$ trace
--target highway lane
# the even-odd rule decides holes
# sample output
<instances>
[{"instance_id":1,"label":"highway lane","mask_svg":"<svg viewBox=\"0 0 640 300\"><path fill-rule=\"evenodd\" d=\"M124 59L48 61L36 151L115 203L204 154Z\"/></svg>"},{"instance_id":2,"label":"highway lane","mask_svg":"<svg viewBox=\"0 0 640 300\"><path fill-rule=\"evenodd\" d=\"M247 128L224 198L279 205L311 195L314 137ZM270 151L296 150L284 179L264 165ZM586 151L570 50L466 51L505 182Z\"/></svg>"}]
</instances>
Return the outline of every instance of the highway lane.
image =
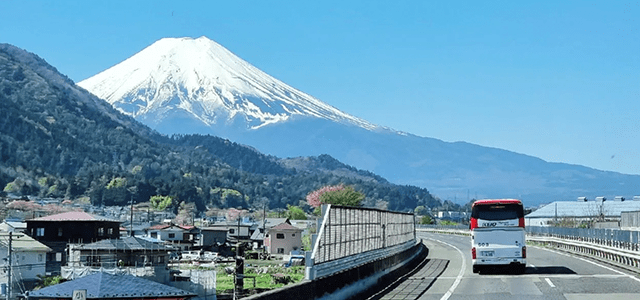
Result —
<instances>
[{"instance_id":1,"label":"highway lane","mask_svg":"<svg viewBox=\"0 0 640 300\"><path fill-rule=\"evenodd\" d=\"M528 246L527 268L525 274L519 275L510 274L507 270L497 270L481 274L473 274L471 268L470 237L454 235L428 233L418 231L418 235L429 248L429 258L448 260L449 264L444 272L438 277L430 288L417 299L440 299L444 300L473 299L566 299L570 300L587 299L609 300L616 299L640 299L640 279L623 271L607 265L543 248Z\"/></svg>"}]
</instances>

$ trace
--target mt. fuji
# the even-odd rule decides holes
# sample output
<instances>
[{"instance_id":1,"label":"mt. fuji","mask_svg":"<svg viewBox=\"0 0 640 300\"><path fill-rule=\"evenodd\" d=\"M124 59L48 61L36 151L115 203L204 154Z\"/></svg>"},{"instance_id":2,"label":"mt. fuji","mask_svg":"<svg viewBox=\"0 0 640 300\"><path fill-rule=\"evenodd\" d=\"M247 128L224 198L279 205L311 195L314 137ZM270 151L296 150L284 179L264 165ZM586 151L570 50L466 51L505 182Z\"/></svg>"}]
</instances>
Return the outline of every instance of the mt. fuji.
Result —
<instances>
[{"instance_id":1,"label":"mt. fuji","mask_svg":"<svg viewBox=\"0 0 640 300\"><path fill-rule=\"evenodd\" d=\"M77 84L106 100L122 112L138 119L162 132L171 133L181 132L190 133L191 129L185 127L185 119L192 125L209 127L216 126L232 125L234 129L254 130L267 125L286 121L295 116L310 116L329 120L343 124L355 125L367 129L375 129L375 125L345 113L281 82L249 64L215 42L205 37L195 38L167 38L159 40L135 55L117 65ZM161 130L165 128L174 130Z\"/></svg>"},{"instance_id":2,"label":"mt. fuji","mask_svg":"<svg viewBox=\"0 0 640 300\"><path fill-rule=\"evenodd\" d=\"M537 158L508 151L460 142L451 143L431 138L421 137L379 126L345 113L270 76L241 59L223 47L205 37L195 38L167 38L159 40L128 59L77 84L112 104L116 108L163 134L210 134L252 146L262 152L280 157L308 156L326 154L355 167L373 172L395 183L414 185L427 188L433 194L443 199L466 202L468 198L520 198L528 205L559 200L575 199L580 196L633 196L640 183L640 176L601 171L581 166L547 162Z\"/></svg>"}]
</instances>

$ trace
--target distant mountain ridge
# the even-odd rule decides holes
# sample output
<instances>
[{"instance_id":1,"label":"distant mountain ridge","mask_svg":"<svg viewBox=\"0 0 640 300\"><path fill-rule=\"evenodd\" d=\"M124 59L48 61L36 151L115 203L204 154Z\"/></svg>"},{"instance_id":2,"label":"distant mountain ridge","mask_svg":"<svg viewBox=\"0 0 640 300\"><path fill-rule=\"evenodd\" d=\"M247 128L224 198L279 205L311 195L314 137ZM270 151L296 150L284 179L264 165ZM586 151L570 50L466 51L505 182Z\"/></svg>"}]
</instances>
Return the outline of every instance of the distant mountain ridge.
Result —
<instances>
[{"instance_id":1,"label":"distant mountain ridge","mask_svg":"<svg viewBox=\"0 0 640 300\"><path fill-rule=\"evenodd\" d=\"M537 158L508 151L461 142L451 143L392 130L349 115L291 87L257 69L206 37L196 39L182 38L160 40L119 64L79 83L88 90L111 103L119 109L164 134L212 134L240 143L250 145L262 152L280 157L315 156L327 154L352 166L379 174L393 183L422 186L441 198L464 203L470 198L519 198L532 205L557 200L574 199L579 196L631 196L638 193L635 187L640 186L640 176L600 171L585 167L559 163L549 163Z\"/></svg>"}]
</instances>

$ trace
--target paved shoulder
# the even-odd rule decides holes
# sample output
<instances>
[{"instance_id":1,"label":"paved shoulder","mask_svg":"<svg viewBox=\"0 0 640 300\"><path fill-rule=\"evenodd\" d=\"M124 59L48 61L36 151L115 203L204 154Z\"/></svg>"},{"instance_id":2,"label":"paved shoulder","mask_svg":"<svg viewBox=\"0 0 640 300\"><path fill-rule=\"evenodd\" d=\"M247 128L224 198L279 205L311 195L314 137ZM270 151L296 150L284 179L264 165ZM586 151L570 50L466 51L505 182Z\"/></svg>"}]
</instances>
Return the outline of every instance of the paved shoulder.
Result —
<instances>
[{"instance_id":1,"label":"paved shoulder","mask_svg":"<svg viewBox=\"0 0 640 300\"><path fill-rule=\"evenodd\" d=\"M445 270L449 261L442 259L427 259L425 263L420 266L409 276L393 284L388 289L369 299L399 300L402 299L418 299L435 281Z\"/></svg>"}]
</instances>

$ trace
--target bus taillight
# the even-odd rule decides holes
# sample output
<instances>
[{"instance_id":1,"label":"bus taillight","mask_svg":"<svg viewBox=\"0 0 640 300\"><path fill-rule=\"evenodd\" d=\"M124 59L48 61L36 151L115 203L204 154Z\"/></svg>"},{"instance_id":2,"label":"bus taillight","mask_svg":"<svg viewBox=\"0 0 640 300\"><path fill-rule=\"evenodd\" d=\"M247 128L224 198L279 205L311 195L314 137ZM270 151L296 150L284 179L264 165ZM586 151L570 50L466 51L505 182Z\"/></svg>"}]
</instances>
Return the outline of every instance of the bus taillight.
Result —
<instances>
[{"instance_id":1,"label":"bus taillight","mask_svg":"<svg viewBox=\"0 0 640 300\"><path fill-rule=\"evenodd\" d=\"M476 248L474 247L472 247L471 251L472 255L472 259L476 259Z\"/></svg>"},{"instance_id":2,"label":"bus taillight","mask_svg":"<svg viewBox=\"0 0 640 300\"><path fill-rule=\"evenodd\" d=\"M526 246L523 246L522 249L522 258L526 258Z\"/></svg>"},{"instance_id":3,"label":"bus taillight","mask_svg":"<svg viewBox=\"0 0 640 300\"><path fill-rule=\"evenodd\" d=\"M519 218L519 225L517 226L524 228L525 228L525 221L524 217L520 217L522 218Z\"/></svg>"},{"instance_id":4,"label":"bus taillight","mask_svg":"<svg viewBox=\"0 0 640 300\"><path fill-rule=\"evenodd\" d=\"M478 228L478 220L475 218L471 217L470 220L470 229L472 230L476 228Z\"/></svg>"}]
</instances>

